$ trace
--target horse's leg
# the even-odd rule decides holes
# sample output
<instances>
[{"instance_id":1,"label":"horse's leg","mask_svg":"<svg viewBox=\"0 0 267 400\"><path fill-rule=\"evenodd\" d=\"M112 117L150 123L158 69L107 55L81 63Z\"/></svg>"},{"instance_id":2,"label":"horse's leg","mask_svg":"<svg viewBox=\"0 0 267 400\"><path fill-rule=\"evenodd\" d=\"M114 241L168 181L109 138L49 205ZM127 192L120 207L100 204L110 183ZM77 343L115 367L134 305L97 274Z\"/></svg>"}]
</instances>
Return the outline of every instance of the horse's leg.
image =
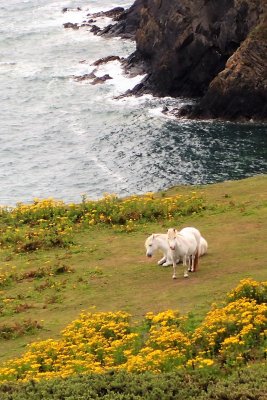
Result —
<instances>
[{"instance_id":1,"label":"horse's leg","mask_svg":"<svg viewBox=\"0 0 267 400\"><path fill-rule=\"evenodd\" d=\"M191 259L190 268L190 272L194 272L194 267L195 259L195 255L193 254L190 259Z\"/></svg>"},{"instance_id":2,"label":"horse's leg","mask_svg":"<svg viewBox=\"0 0 267 400\"><path fill-rule=\"evenodd\" d=\"M173 263L171 259L169 258L167 258L165 263L164 263L161 265L165 267L168 266L173 265Z\"/></svg>"},{"instance_id":3,"label":"horse's leg","mask_svg":"<svg viewBox=\"0 0 267 400\"><path fill-rule=\"evenodd\" d=\"M191 272L192 259L191 256L188 256L188 264L189 262L188 267L188 271Z\"/></svg>"},{"instance_id":4,"label":"horse's leg","mask_svg":"<svg viewBox=\"0 0 267 400\"><path fill-rule=\"evenodd\" d=\"M166 261L167 257L165 256L158 261L158 265L163 265Z\"/></svg>"},{"instance_id":5,"label":"horse's leg","mask_svg":"<svg viewBox=\"0 0 267 400\"><path fill-rule=\"evenodd\" d=\"M194 270L192 271L196 271L197 267L198 267L199 259L199 255L198 250L197 250L194 257L194 265L193 263Z\"/></svg>"},{"instance_id":6,"label":"horse's leg","mask_svg":"<svg viewBox=\"0 0 267 400\"><path fill-rule=\"evenodd\" d=\"M172 253L172 258L173 270L173 274L172 278L175 279L176 279L176 256L174 250Z\"/></svg>"},{"instance_id":7,"label":"horse's leg","mask_svg":"<svg viewBox=\"0 0 267 400\"><path fill-rule=\"evenodd\" d=\"M184 273L184 277L187 278L188 276L187 260L187 258L186 254L183 258Z\"/></svg>"},{"instance_id":8,"label":"horse's leg","mask_svg":"<svg viewBox=\"0 0 267 400\"><path fill-rule=\"evenodd\" d=\"M166 255L166 259L163 265L164 267L167 266L173 265L173 260L172 253L171 251L167 251Z\"/></svg>"}]
</instances>

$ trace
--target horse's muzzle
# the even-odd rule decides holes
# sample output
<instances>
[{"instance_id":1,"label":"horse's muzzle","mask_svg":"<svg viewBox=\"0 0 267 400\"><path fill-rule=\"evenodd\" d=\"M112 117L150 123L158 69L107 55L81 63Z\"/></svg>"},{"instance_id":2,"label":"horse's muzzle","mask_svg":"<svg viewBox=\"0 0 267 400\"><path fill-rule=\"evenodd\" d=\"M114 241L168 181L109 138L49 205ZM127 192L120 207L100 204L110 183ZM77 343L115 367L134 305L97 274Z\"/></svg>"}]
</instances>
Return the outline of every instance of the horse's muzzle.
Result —
<instances>
[{"instance_id":1,"label":"horse's muzzle","mask_svg":"<svg viewBox=\"0 0 267 400\"><path fill-rule=\"evenodd\" d=\"M148 253L145 255L148 257L152 257L152 254Z\"/></svg>"}]
</instances>

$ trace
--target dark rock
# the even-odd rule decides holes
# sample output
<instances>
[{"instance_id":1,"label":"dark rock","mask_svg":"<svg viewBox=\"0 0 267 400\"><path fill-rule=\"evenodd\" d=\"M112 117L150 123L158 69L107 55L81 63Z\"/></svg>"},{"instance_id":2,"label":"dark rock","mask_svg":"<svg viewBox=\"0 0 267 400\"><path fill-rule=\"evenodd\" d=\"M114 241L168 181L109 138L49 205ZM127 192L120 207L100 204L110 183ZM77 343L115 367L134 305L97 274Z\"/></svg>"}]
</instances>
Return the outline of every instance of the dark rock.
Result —
<instances>
[{"instance_id":1,"label":"dark rock","mask_svg":"<svg viewBox=\"0 0 267 400\"><path fill-rule=\"evenodd\" d=\"M97 60L92 64L91 65L97 66L113 61L117 60L119 61L122 59L118 56L110 55L111 56L104 57Z\"/></svg>"},{"instance_id":2,"label":"dark rock","mask_svg":"<svg viewBox=\"0 0 267 400\"><path fill-rule=\"evenodd\" d=\"M109 12L104 13L107 16L111 16L111 14L107 15L107 13L113 12L112 17L114 21L118 22L109 27L108 31L102 34L110 36L118 36L129 39L134 40L136 32L140 22L141 14L141 9L143 8L143 4L144 0L136 0L134 4L128 9L120 12L114 13L114 9Z\"/></svg>"},{"instance_id":3,"label":"dark rock","mask_svg":"<svg viewBox=\"0 0 267 400\"><path fill-rule=\"evenodd\" d=\"M267 41L263 41L253 37L249 37L240 47L231 58L227 61L225 69L219 74L214 79L209 86L207 92L195 109L192 110L191 116L199 118L204 116L215 118L221 118L233 120L242 119L248 120L252 119L263 120L267 120Z\"/></svg>"},{"instance_id":4,"label":"dark rock","mask_svg":"<svg viewBox=\"0 0 267 400\"><path fill-rule=\"evenodd\" d=\"M151 72L151 80L159 95L190 96L203 96L211 81L224 67L227 60L246 37L250 30L259 21L260 9L256 11L254 2L259 2L264 0L245 0L241 2L230 0L223 0L218 3L213 0L173 0L171 3L167 0L156 1L148 0L143 5L140 24L136 34L137 49L150 66Z\"/></svg>"},{"instance_id":5,"label":"dark rock","mask_svg":"<svg viewBox=\"0 0 267 400\"><path fill-rule=\"evenodd\" d=\"M101 84L105 82L106 80L111 79L113 78L108 74L106 74L101 77L96 77L93 81L92 83L93 85L97 84Z\"/></svg>"},{"instance_id":6,"label":"dark rock","mask_svg":"<svg viewBox=\"0 0 267 400\"><path fill-rule=\"evenodd\" d=\"M94 33L95 34L96 34L101 30L100 27L96 26L97 25L92 25L92 29L91 27L90 32Z\"/></svg>"},{"instance_id":7,"label":"dark rock","mask_svg":"<svg viewBox=\"0 0 267 400\"><path fill-rule=\"evenodd\" d=\"M223 118L237 119L242 118L266 118L267 67L266 56L267 27L266 14L266 0L196 0L137 0L132 7L135 11L136 20L134 25L137 50L132 60L125 64L125 68L141 65L148 76L142 87L137 86L137 92L151 92L155 95L163 96L167 95L193 97L204 97L196 106L179 108L178 112L181 116ZM121 35L132 23L130 9L121 15L118 22L108 33L117 32ZM257 38L246 40L255 30Z\"/></svg>"},{"instance_id":8,"label":"dark rock","mask_svg":"<svg viewBox=\"0 0 267 400\"><path fill-rule=\"evenodd\" d=\"M75 10L80 11L81 11L83 10L79 7L75 8L77 9L72 9L65 7L62 9L62 13L65 13L69 11L75 11L73 10L77 11Z\"/></svg>"},{"instance_id":9,"label":"dark rock","mask_svg":"<svg viewBox=\"0 0 267 400\"><path fill-rule=\"evenodd\" d=\"M148 67L146 63L142 58L139 52L137 51L133 52L130 56L123 60L122 61L122 65L124 69L124 73L130 76L130 77L134 77L138 75L142 75L146 74L149 68Z\"/></svg>"},{"instance_id":10,"label":"dark rock","mask_svg":"<svg viewBox=\"0 0 267 400\"><path fill-rule=\"evenodd\" d=\"M79 28L78 24L76 23L66 22L68 23L65 23L63 24L64 28L71 28L75 30L78 30Z\"/></svg>"},{"instance_id":11,"label":"dark rock","mask_svg":"<svg viewBox=\"0 0 267 400\"><path fill-rule=\"evenodd\" d=\"M169 112L169 108L166 106L164 106L162 110L162 114L163 113L165 114Z\"/></svg>"},{"instance_id":12,"label":"dark rock","mask_svg":"<svg viewBox=\"0 0 267 400\"><path fill-rule=\"evenodd\" d=\"M113 24L110 24L108 25L102 29L99 33L99 35L104 35L108 33L111 29L113 26Z\"/></svg>"},{"instance_id":13,"label":"dark rock","mask_svg":"<svg viewBox=\"0 0 267 400\"><path fill-rule=\"evenodd\" d=\"M87 14L87 16L95 18L104 17L114 18L118 18L124 11L124 8L122 7L116 7L112 9L111 10L98 12L97 13Z\"/></svg>"},{"instance_id":14,"label":"dark rock","mask_svg":"<svg viewBox=\"0 0 267 400\"><path fill-rule=\"evenodd\" d=\"M95 72L97 70L92 71L91 73L82 75L83 76L75 76L73 77L75 81L82 81L86 80L95 79L96 77Z\"/></svg>"},{"instance_id":15,"label":"dark rock","mask_svg":"<svg viewBox=\"0 0 267 400\"><path fill-rule=\"evenodd\" d=\"M187 105L183 105L180 109L176 109L175 111L175 115L178 117L188 117L192 112L193 106L191 105L185 104Z\"/></svg>"}]
</instances>

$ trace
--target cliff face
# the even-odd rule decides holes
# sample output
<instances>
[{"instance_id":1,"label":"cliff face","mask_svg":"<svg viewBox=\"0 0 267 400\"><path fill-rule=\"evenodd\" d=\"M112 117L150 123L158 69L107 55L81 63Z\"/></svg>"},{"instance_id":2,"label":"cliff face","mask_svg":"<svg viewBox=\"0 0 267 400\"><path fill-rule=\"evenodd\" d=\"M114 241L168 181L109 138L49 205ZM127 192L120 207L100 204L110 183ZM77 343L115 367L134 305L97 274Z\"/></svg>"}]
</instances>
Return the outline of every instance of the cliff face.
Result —
<instances>
[{"instance_id":1,"label":"cliff face","mask_svg":"<svg viewBox=\"0 0 267 400\"><path fill-rule=\"evenodd\" d=\"M229 58L223 71L218 74L212 81L209 86L207 92L196 108L192 112L191 116L202 116L216 118L220 117L234 119L267 119L267 22L265 19L249 36L241 45L235 53Z\"/></svg>"},{"instance_id":2,"label":"cliff face","mask_svg":"<svg viewBox=\"0 0 267 400\"><path fill-rule=\"evenodd\" d=\"M137 0L136 5L135 22L136 32L137 58L145 61L149 77L145 83L145 88L159 95L186 96L203 97L199 105L192 115L197 116L223 117L238 118L243 114L248 118L266 118L266 69L266 9L266 0ZM249 96L254 104L252 108L246 104ZM132 15L128 14L129 22Z\"/></svg>"}]
</instances>

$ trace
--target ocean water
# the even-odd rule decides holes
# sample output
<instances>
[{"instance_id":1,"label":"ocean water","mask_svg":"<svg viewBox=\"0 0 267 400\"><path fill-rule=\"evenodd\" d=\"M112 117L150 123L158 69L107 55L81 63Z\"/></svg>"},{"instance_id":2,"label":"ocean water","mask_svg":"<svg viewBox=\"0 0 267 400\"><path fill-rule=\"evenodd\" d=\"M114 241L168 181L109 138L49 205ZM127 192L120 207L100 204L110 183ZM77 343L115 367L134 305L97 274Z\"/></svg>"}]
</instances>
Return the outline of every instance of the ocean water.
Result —
<instances>
[{"instance_id":1,"label":"ocean water","mask_svg":"<svg viewBox=\"0 0 267 400\"><path fill-rule=\"evenodd\" d=\"M224 122L176 120L161 114L163 106L178 107L191 100L166 98L158 99L148 95L137 98L132 97L116 100L116 96L135 86L143 77L130 78L124 75L118 61L111 62L98 68L97 76L107 73L113 78L100 85L93 85L88 81L77 82L73 77L91 72L94 68L91 64L99 58L110 55L126 57L135 50L135 43L117 38L104 38L93 35L87 27L77 30L63 28L64 22L81 22L89 12L111 9L116 6L130 7L131 1L90 0L91 1L9 0L0 4L0 205L14 205L18 202L30 202L35 197L43 198L51 196L68 202L81 200L81 195L85 194L90 198L100 198L105 193L115 193L121 196L163 189L178 184L201 184L241 178L267 172L267 145L266 124L236 124ZM97 21L97 25L104 26L111 22L105 18ZM61 13L64 6L75 10Z\"/></svg>"}]
</instances>

